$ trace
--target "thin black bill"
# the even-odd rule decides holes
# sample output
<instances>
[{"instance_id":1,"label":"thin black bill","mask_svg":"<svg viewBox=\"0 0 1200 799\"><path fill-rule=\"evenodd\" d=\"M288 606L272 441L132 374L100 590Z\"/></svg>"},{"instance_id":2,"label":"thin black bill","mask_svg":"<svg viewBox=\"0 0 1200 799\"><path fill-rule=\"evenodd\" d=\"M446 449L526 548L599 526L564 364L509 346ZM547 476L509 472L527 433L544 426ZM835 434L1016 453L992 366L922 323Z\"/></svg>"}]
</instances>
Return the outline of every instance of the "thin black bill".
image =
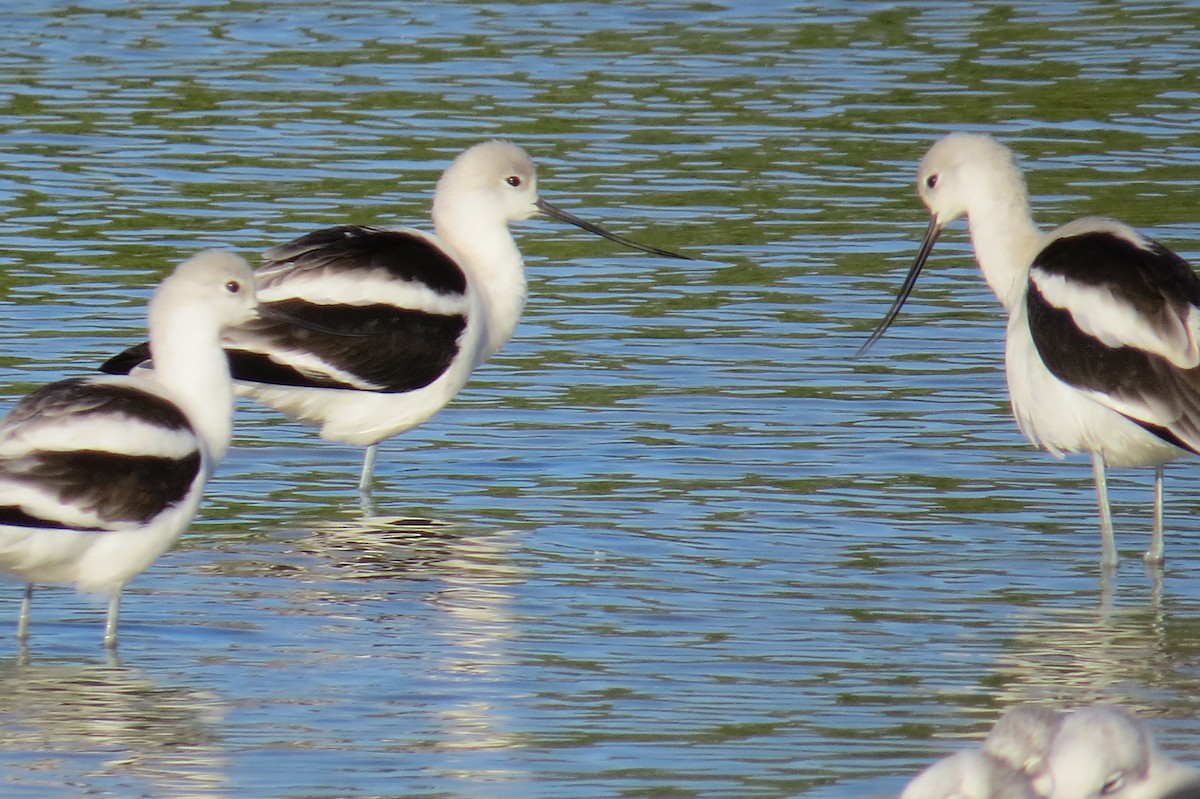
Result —
<instances>
[{"instance_id":1,"label":"thin black bill","mask_svg":"<svg viewBox=\"0 0 1200 799\"><path fill-rule=\"evenodd\" d=\"M923 267L929 256L942 228L935 215L930 220L914 262L903 282L896 298L883 319L856 353L856 357L863 355L874 343L880 339L897 317L902 307L912 291Z\"/></svg>"},{"instance_id":2,"label":"thin black bill","mask_svg":"<svg viewBox=\"0 0 1200 799\"><path fill-rule=\"evenodd\" d=\"M665 257L689 260L693 258L670 251L642 244L619 235L610 232L594 224L579 218L539 198L536 205L539 210L549 216L633 249Z\"/></svg>"}]
</instances>

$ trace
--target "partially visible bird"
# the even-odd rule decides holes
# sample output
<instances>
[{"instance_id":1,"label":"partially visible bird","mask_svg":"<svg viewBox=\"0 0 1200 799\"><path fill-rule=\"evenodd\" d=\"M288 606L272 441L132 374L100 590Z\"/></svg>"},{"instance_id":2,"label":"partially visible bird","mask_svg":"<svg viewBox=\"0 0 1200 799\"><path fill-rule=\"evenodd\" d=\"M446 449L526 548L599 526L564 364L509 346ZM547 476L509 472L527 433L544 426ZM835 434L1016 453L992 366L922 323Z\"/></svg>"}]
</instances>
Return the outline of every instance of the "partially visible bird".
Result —
<instances>
[{"instance_id":1,"label":"partially visible bird","mask_svg":"<svg viewBox=\"0 0 1200 799\"><path fill-rule=\"evenodd\" d=\"M1163 464L1200 449L1200 281L1188 263L1171 251L1120 222L1102 217L1081 218L1045 234L1032 221L1023 175L1009 149L986 134L952 133L933 144L920 163L916 190L932 215L916 258L891 308L858 353L865 352L894 321L944 227L965 214L976 258L985 279L1009 315L1006 337L1006 370L1010 399L1016 422L1030 441L1057 456L1071 452L1091 453L1101 521L1103 567L1114 567L1118 560L1106 483L1106 466L1155 466L1153 533L1145 559L1154 564L1163 560L1162 486Z\"/></svg>"},{"instance_id":2,"label":"partially visible bird","mask_svg":"<svg viewBox=\"0 0 1200 799\"><path fill-rule=\"evenodd\" d=\"M296 419L320 425L322 438L367 446L359 487L369 493L379 441L422 424L451 400L475 368L501 348L512 336L526 300L526 280L522 258L508 226L540 212L633 248L668 257L685 257L612 234L539 199L534 163L520 147L505 141L488 141L464 150L440 177L433 197L432 218L436 235L409 228L385 229L346 225L319 230L271 249L257 273L261 301L306 324L264 318L225 332L225 347L240 391ZM101 369L125 373L145 360L145 348L134 348L109 360Z\"/></svg>"},{"instance_id":3,"label":"partially visible bird","mask_svg":"<svg viewBox=\"0 0 1200 799\"><path fill-rule=\"evenodd\" d=\"M1021 704L1008 709L998 719L984 741L983 750L990 755L1007 763L1014 768L1028 775L1038 774L1043 769L1051 744L1063 715L1049 706L1033 704Z\"/></svg>"},{"instance_id":4,"label":"partially visible bird","mask_svg":"<svg viewBox=\"0 0 1200 799\"><path fill-rule=\"evenodd\" d=\"M917 775L903 790L899 799L1039 799L1024 775L1006 763L979 750L970 749L957 752L936 762Z\"/></svg>"},{"instance_id":5,"label":"partially visible bird","mask_svg":"<svg viewBox=\"0 0 1200 799\"><path fill-rule=\"evenodd\" d=\"M1049 799L1162 799L1200 796L1200 771L1173 759L1158 748L1144 724L1129 711L1114 705L1094 705L1075 710L1064 717L1051 745L1043 774L1033 782Z\"/></svg>"},{"instance_id":6,"label":"partially visible bird","mask_svg":"<svg viewBox=\"0 0 1200 799\"><path fill-rule=\"evenodd\" d=\"M125 377L72 378L46 385L23 398L0 423L0 572L26 583L17 634L22 643L27 636L34 583L73 584L82 591L109 595L104 641L109 648L116 645L121 592L126 583L148 567L177 541L196 513L206 481L225 454L231 439L233 388L219 338L223 329L251 321L257 315L253 273L242 257L208 249L183 262L155 291L148 308L149 345L156 359L154 372Z\"/></svg>"}]
</instances>

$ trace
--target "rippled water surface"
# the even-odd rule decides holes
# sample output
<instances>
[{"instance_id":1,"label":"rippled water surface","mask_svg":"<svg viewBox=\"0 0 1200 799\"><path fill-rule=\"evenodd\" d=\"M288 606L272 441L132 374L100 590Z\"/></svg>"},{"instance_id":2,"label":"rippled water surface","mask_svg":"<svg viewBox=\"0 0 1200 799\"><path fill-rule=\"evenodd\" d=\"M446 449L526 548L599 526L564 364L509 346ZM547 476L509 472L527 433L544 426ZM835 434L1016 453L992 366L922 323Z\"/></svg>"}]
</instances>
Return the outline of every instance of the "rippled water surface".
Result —
<instances>
[{"instance_id":1,"label":"rippled water surface","mask_svg":"<svg viewBox=\"0 0 1200 799\"><path fill-rule=\"evenodd\" d=\"M1195 260L1200 254L1200 12L1181 4L1090 2L1015 3L524 2L28 2L0 13L0 260L3 393L10 399L47 380L83 372L140 335L146 293L170 265L203 245L254 253L312 228L340 222L425 224L433 182L455 153L484 137L511 137L538 160L543 197L616 230L699 258L691 264L631 252L546 219L519 226L531 297L516 337L434 421L383 446L374 514L364 519L354 487L360 455L250 404L240 407L236 441L191 532L126 591L119 661L100 650L103 607L64 588L39 592L27 659L11 637L20 588L0 589L0 782L5 796L224 797L855 797L892 795L927 761L979 738L1003 708L1017 701L1121 701L1144 715L1165 747L1185 757L1200 750L1200 537L1193 463L1168 470L1168 564L1158 582L1139 563L1149 527L1149 474L1118 471L1113 486L1123 567L1102 584L1089 468L1078 458L1062 464L1026 445L1008 414L1001 365L1003 322L958 229L947 234L902 322L865 359L852 356L890 300L927 220L912 190L914 165L933 138L956 127L994 131L1021 154L1039 218L1048 225L1090 212L1118 215Z\"/></svg>"}]
</instances>

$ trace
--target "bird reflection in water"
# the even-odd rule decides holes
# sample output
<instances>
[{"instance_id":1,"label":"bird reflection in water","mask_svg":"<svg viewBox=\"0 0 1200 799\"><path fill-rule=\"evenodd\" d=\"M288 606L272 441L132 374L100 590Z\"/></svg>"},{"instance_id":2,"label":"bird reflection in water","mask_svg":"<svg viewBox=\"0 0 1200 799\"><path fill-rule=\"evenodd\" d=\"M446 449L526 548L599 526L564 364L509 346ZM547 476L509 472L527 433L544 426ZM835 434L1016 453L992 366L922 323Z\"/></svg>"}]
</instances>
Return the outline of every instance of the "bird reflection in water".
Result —
<instances>
[{"instance_id":1,"label":"bird reflection in water","mask_svg":"<svg viewBox=\"0 0 1200 799\"><path fill-rule=\"evenodd\" d=\"M217 730L227 710L219 699L209 692L158 685L139 670L123 666L115 655L102 662L31 660L27 653L0 662L0 725L6 733L0 738L0 757L4 758L6 791L22 786L62 787L70 784L85 794L87 785L106 795L151 795L168 799L214 799L228 796L227 755Z\"/></svg>"},{"instance_id":2,"label":"bird reflection in water","mask_svg":"<svg viewBox=\"0 0 1200 799\"><path fill-rule=\"evenodd\" d=\"M343 579L393 578L442 576L464 570L484 569L493 579L502 581L504 573L512 571L505 558L513 544L514 534L504 531L485 534L469 533L451 523L415 516L380 516L375 515L340 521L326 521L313 526L310 535L304 535L290 542L296 550L318 558Z\"/></svg>"},{"instance_id":3,"label":"bird reflection in water","mask_svg":"<svg viewBox=\"0 0 1200 799\"><path fill-rule=\"evenodd\" d=\"M515 588L530 579L516 551L523 539L515 530L472 530L465 526L416 516L372 517L334 522L323 521L304 530L279 531L287 540L286 558L301 553L307 556L297 569L284 612L325 618L340 637L369 636L372 647L404 646L407 657L421 658L427 682L422 691L438 698L423 706L429 726L420 746L435 751L506 749L521 744L511 716L510 675L522 667L510 644L525 621L514 613ZM529 774L509 763L492 763L486 772L456 772L453 777L467 787L529 781ZM414 708L413 685L372 696L380 714L410 715ZM355 581L354 587L339 586L341 581Z\"/></svg>"}]
</instances>

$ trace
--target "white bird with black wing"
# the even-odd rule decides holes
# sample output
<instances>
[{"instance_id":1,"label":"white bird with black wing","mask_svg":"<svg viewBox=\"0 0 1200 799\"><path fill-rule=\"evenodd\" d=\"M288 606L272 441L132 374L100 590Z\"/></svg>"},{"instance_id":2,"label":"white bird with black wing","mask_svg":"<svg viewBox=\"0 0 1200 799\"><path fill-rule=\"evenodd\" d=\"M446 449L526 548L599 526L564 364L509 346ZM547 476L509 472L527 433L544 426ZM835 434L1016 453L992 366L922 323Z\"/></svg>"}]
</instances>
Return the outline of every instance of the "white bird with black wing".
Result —
<instances>
[{"instance_id":1,"label":"white bird with black wing","mask_svg":"<svg viewBox=\"0 0 1200 799\"><path fill-rule=\"evenodd\" d=\"M954 132L935 143L919 164L917 189L932 216L917 257L888 313L860 350L860 354L873 344L894 320L913 287L943 227L965 214L976 259L987 283L1009 314L1006 337L1006 371L1011 405L1019 427L1029 440L1054 454L1090 452L1101 517L1102 566L1115 567L1117 555L1106 483L1106 466L1155 466L1154 527L1146 561L1157 564L1163 559L1162 486L1163 465L1184 455L1200 453L1200 281L1184 259L1121 222L1096 216L1076 220L1045 234L1032 221L1023 175L1009 149L987 135Z\"/></svg>"},{"instance_id":2,"label":"white bird with black wing","mask_svg":"<svg viewBox=\"0 0 1200 799\"><path fill-rule=\"evenodd\" d=\"M449 402L464 385L474 369L501 348L514 334L526 300L525 265L508 226L540 212L636 249L667 257L685 257L619 237L539 199L535 166L524 150L506 141L488 141L463 151L442 174L434 192L432 217L436 235L410 228L384 229L346 225L320 230L269 250L257 274L261 300L309 326L266 318L226 332L225 346L240 391L299 420L318 424L325 439L367 446L359 488L369 492L378 442L423 423ZM145 349L133 348L105 363L104 371L125 372L144 361Z\"/></svg>"},{"instance_id":3,"label":"white bird with black wing","mask_svg":"<svg viewBox=\"0 0 1200 799\"><path fill-rule=\"evenodd\" d=\"M208 249L183 262L155 291L148 312L149 337L157 368L134 376L75 378L49 384L24 397L0 423L0 571L26 584L17 637L26 640L34 583L72 584L82 591L110 595L104 641L115 647L121 589L174 544L194 517L207 479L230 445L234 390L219 338L223 329L250 321L257 314L252 270L242 258L229 253Z\"/></svg>"}]
</instances>

